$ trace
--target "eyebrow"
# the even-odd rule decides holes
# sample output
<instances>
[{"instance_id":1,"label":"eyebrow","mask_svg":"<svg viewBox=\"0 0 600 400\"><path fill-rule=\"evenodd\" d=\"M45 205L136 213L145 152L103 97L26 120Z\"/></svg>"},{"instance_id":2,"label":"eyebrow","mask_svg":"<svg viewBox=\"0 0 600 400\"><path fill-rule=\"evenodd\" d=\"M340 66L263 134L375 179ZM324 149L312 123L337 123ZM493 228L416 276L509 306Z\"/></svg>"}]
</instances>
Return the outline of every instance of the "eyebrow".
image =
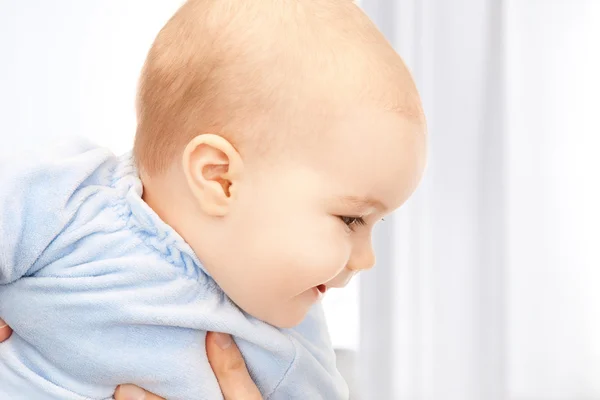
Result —
<instances>
[{"instance_id":1,"label":"eyebrow","mask_svg":"<svg viewBox=\"0 0 600 400\"><path fill-rule=\"evenodd\" d=\"M364 208L373 207L379 210L383 210L387 209L385 205L380 201L369 197L347 196L340 197L340 201L350 206L357 208Z\"/></svg>"}]
</instances>

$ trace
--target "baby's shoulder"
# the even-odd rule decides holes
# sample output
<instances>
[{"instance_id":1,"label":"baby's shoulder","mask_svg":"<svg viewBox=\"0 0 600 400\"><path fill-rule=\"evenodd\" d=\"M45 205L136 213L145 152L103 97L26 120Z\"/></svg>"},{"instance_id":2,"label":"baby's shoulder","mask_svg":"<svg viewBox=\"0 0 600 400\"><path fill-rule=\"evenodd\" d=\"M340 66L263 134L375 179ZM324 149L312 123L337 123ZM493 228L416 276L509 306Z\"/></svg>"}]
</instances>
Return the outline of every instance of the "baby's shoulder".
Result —
<instances>
[{"instance_id":1,"label":"baby's shoulder","mask_svg":"<svg viewBox=\"0 0 600 400\"><path fill-rule=\"evenodd\" d=\"M67 143L57 143L44 149L34 148L25 152L16 152L12 155L0 158L0 232L3 238L0 248L3 269L12 271L4 280L8 282L30 273L34 263L53 242L76 218L80 205L97 191L96 187L106 181L109 174L110 165L115 163L115 158L110 151L90 144L84 141L71 141Z\"/></svg>"}]
</instances>

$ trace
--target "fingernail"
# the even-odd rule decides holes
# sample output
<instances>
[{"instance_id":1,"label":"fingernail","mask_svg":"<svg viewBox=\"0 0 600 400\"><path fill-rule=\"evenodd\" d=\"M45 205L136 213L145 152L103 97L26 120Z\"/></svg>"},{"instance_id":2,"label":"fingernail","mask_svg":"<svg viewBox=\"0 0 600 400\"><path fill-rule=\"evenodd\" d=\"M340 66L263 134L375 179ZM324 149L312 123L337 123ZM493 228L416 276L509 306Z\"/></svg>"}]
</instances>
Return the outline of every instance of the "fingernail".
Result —
<instances>
[{"instance_id":1,"label":"fingernail","mask_svg":"<svg viewBox=\"0 0 600 400\"><path fill-rule=\"evenodd\" d=\"M224 350L230 347L232 343L232 339L230 335L222 333L216 332L212 334L216 335L215 336L214 340L217 345L223 350Z\"/></svg>"},{"instance_id":2,"label":"fingernail","mask_svg":"<svg viewBox=\"0 0 600 400\"><path fill-rule=\"evenodd\" d=\"M146 398L146 394L144 390L136 386L130 385L120 385L117 391L118 394L123 397L124 400L143 400Z\"/></svg>"},{"instance_id":3,"label":"fingernail","mask_svg":"<svg viewBox=\"0 0 600 400\"><path fill-rule=\"evenodd\" d=\"M0 329L4 328L8 326L4 320L0 319Z\"/></svg>"}]
</instances>

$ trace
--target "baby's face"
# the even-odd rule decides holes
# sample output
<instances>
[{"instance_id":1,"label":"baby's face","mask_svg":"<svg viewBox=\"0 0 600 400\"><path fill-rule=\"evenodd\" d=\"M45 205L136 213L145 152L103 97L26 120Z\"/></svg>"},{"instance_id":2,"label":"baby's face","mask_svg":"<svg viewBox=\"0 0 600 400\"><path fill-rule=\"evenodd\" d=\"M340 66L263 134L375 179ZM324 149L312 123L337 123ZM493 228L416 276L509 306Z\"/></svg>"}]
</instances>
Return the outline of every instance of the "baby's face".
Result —
<instances>
[{"instance_id":1,"label":"baby's face","mask_svg":"<svg viewBox=\"0 0 600 400\"><path fill-rule=\"evenodd\" d=\"M402 205L416 188L424 169L426 156L425 126L394 113L361 108L350 112L325 133L318 146L287 162L247 171L238 191L238 197L226 220L229 247L213 255L215 267L209 271L232 300L248 313L279 327L291 327L301 322L311 306L320 299L325 289L342 288L359 272L374 267L375 259L372 243L372 228L385 216Z\"/></svg>"}]
</instances>

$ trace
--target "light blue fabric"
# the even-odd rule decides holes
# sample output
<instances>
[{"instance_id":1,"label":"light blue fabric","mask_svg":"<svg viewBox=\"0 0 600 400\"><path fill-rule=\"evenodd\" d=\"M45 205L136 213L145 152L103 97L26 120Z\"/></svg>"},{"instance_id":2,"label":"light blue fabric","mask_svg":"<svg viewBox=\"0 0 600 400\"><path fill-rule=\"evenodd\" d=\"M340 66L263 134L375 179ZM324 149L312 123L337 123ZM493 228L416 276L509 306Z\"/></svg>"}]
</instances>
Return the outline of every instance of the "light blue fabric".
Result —
<instances>
[{"instance_id":1,"label":"light blue fabric","mask_svg":"<svg viewBox=\"0 0 600 400\"><path fill-rule=\"evenodd\" d=\"M221 399L220 390L206 358L204 340L206 330L232 333L246 360L252 376L266 399L348 399L347 386L337 369L321 306L317 303L302 324L294 329L277 329L246 314L233 304L205 271L189 246L141 200L142 187L130 155L115 157L110 151L84 143L76 143L58 152L38 158L27 166L0 165L0 315L14 330L13 337L0 345L0 399L61 399L109 399L119 383L134 383L171 400Z\"/></svg>"}]
</instances>

